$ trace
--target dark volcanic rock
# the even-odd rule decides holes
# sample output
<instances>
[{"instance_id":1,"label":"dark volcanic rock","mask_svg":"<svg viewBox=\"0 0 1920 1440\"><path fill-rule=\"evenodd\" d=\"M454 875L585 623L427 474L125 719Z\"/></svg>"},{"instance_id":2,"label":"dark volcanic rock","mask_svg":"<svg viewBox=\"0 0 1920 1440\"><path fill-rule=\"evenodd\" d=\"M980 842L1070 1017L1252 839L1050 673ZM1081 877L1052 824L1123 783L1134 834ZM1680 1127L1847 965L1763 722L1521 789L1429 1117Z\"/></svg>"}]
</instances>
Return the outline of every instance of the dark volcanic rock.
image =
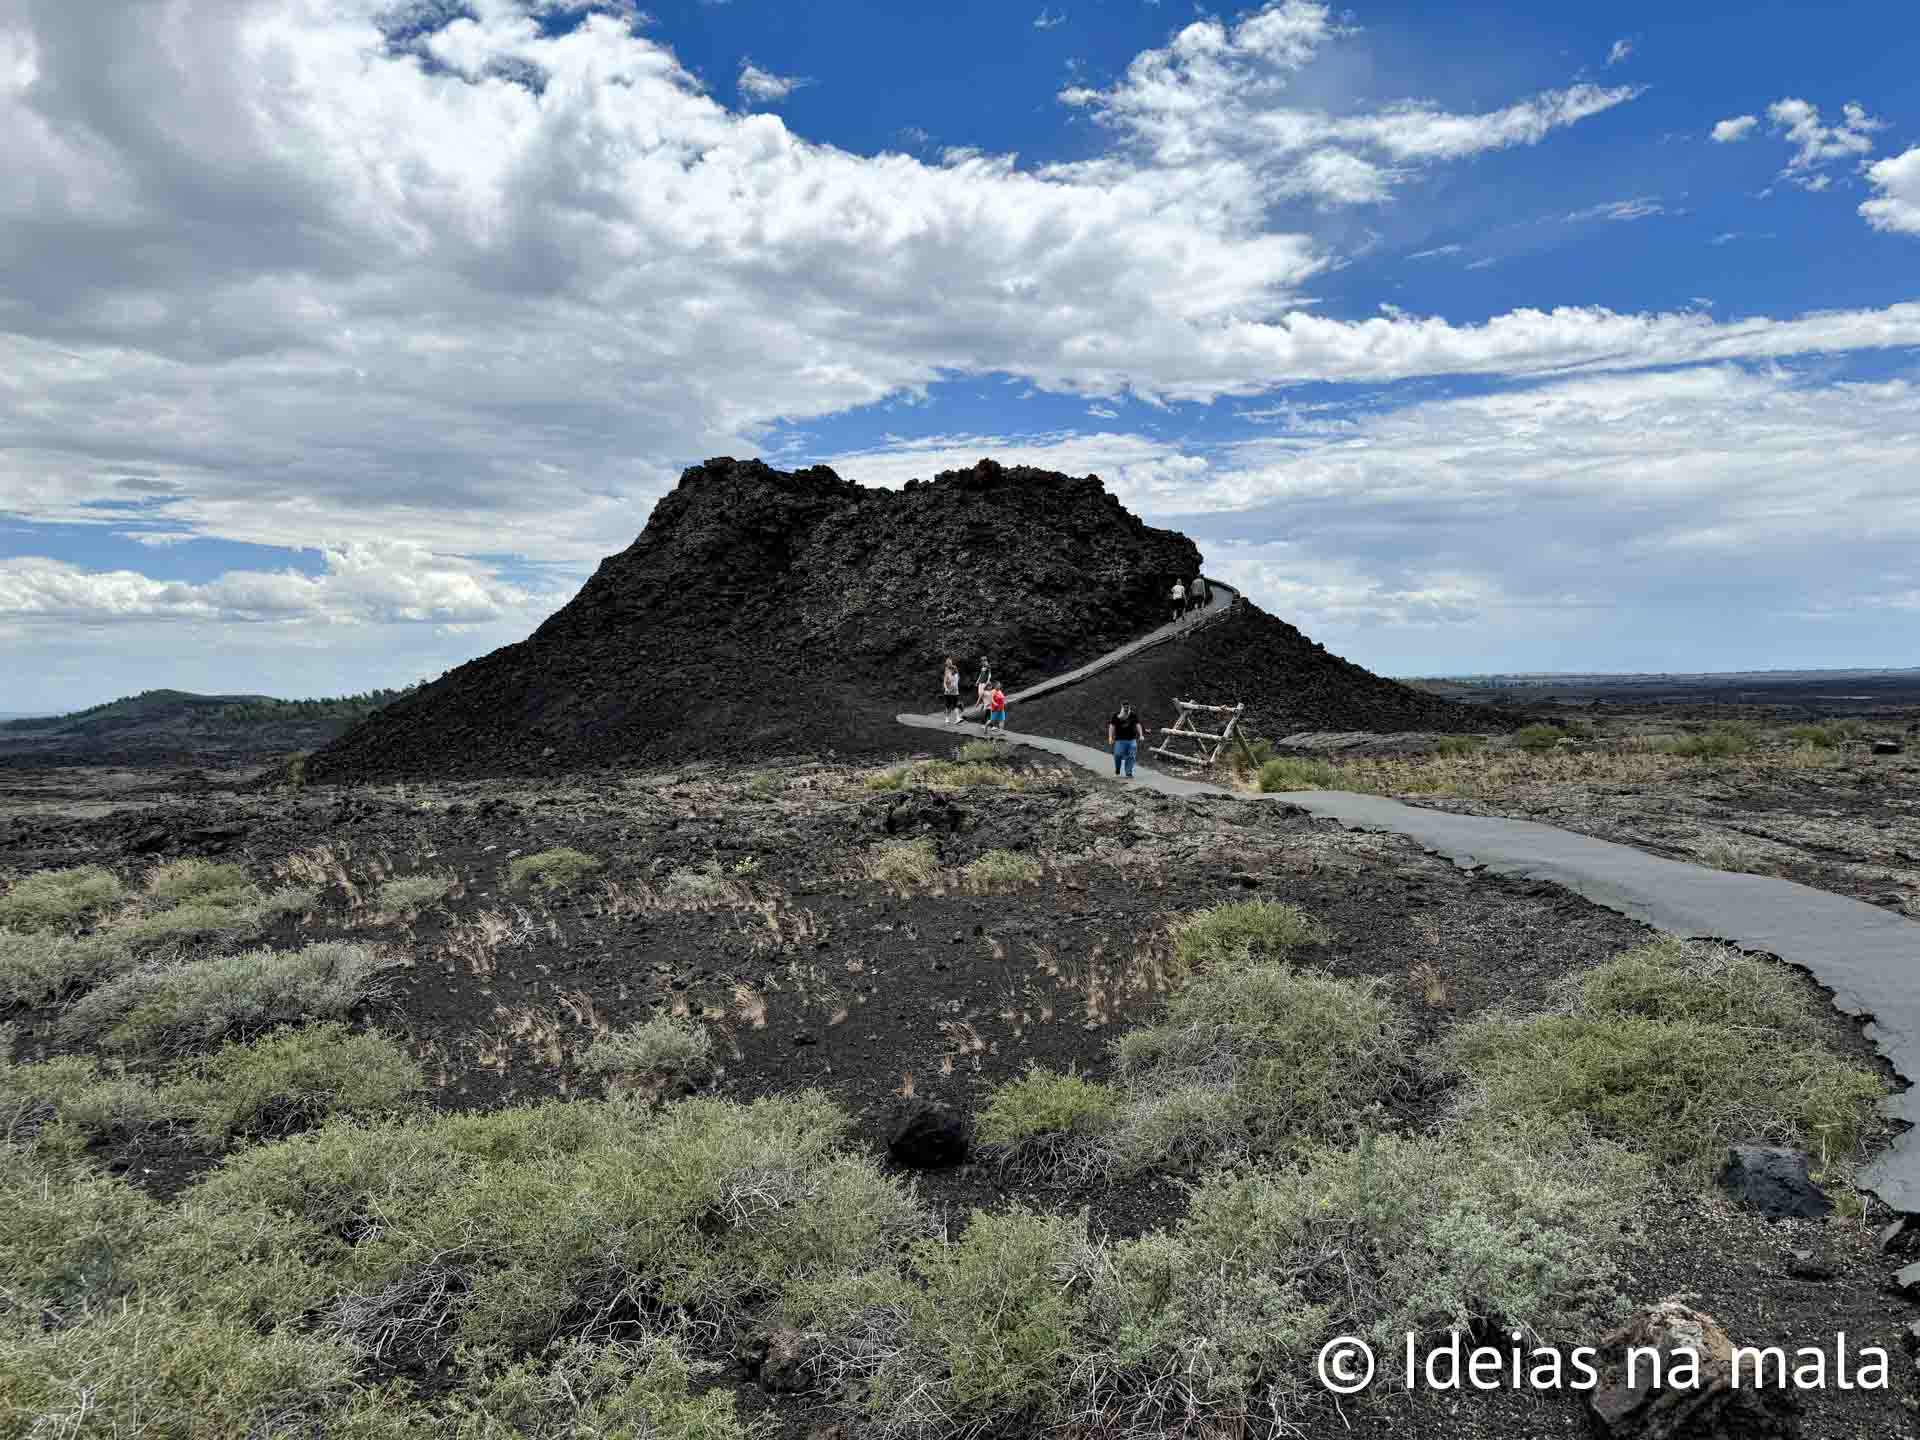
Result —
<instances>
[{"instance_id":1,"label":"dark volcanic rock","mask_svg":"<svg viewBox=\"0 0 1920 1440\"><path fill-rule=\"evenodd\" d=\"M1718 1181L1742 1205L1773 1218L1787 1217L1822 1218L1833 1210L1833 1202L1810 1180L1806 1155L1794 1149L1757 1144L1733 1146Z\"/></svg>"},{"instance_id":2,"label":"dark volcanic rock","mask_svg":"<svg viewBox=\"0 0 1920 1440\"><path fill-rule=\"evenodd\" d=\"M345 781L408 774L556 773L602 765L813 752L886 753L903 750L909 737L891 719L900 708L937 709L941 657L955 653L969 683L982 653L1010 683L1030 683L1094 657L1158 622L1171 580L1196 573L1200 554L1185 536L1144 526L1093 478L984 462L894 491L864 489L822 467L791 473L721 457L687 471L628 550L607 559L577 597L526 639L468 664L382 710L307 761L309 781Z\"/></svg>"},{"instance_id":3,"label":"dark volcanic rock","mask_svg":"<svg viewBox=\"0 0 1920 1440\"><path fill-rule=\"evenodd\" d=\"M1374 674L1331 653L1291 625L1242 600L1227 616L1176 640L1149 649L1074 686L1011 708L1009 728L1104 746L1107 719L1123 699L1132 703L1154 733L1142 747L1143 752L1160 743L1159 733L1177 718L1174 699L1249 707L1243 725L1254 736L1270 739L1306 731L1343 731L1457 733L1510 731L1525 717L1443 699Z\"/></svg>"},{"instance_id":4,"label":"dark volcanic rock","mask_svg":"<svg viewBox=\"0 0 1920 1440\"><path fill-rule=\"evenodd\" d=\"M913 1169L936 1169L965 1163L969 1153L971 1137L964 1115L939 1102L920 1101L908 1107L897 1123L889 1139L889 1154L896 1163Z\"/></svg>"}]
</instances>

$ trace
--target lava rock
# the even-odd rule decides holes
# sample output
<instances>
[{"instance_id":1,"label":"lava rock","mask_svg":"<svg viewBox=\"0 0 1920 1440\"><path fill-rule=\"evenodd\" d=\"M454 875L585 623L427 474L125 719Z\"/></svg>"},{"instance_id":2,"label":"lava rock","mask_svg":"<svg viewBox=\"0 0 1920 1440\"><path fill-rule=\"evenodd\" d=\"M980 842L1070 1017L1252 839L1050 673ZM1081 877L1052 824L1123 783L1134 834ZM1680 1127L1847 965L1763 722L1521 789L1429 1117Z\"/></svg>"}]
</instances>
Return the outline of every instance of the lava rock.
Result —
<instances>
[{"instance_id":1,"label":"lava rock","mask_svg":"<svg viewBox=\"0 0 1920 1440\"><path fill-rule=\"evenodd\" d=\"M1872 742L1872 753L1876 755L1897 755L1903 752L1901 742L1890 739L1877 739Z\"/></svg>"},{"instance_id":2,"label":"lava rock","mask_svg":"<svg viewBox=\"0 0 1920 1440\"><path fill-rule=\"evenodd\" d=\"M1755 1388L1752 1377L1743 1375L1740 1387L1733 1386L1732 1342L1712 1316L1666 1299L1645 1309L1600 1342L1593 1364L1601 1379L1588 1398L1588 1411L1596 1432L1613 1440L1786 1440L1797 1433L1798 1401L1790 1390ZM1631 1386L1626 1358L1630 1348L1658 1351L1660 1384L1655 1384L1655 1368L1643 1355L1634 1368ZM1670 1384L1676 1370L1685 1377L1684 1351L1691 1351L1698 1364L1692 1384Z\"/></svg>"},{"instance_id":3,"label":"lava rock","mask_svg":"<svg viewBox=\"0 0 1920 1440\"><path fill-rule=\"evenodd\" d=\"M1834 1209L1832 1201L1809 1179L1806 1154L1790 1148L1755 1144L1734 1145L1717 1182L1742 1205L1772 1218L1823 1218Z\"/></svg>"},{"instance_id":4,"label":"lava rock","mask_svg":"<svg viewBox=\"0 0 1920 1440\"><path fill-rule=\"evenodd\" d=\"M749 1336L736 1354L749 1375L757 1379L762 1389L770 1393L793 1393L807 1389L806 1365L811 1353L804 1331L781 1328L756 1332Z\"/></svg>"},{"instance_id":5,"label":"lava rock","mask_svg":"<svg viewBox=\"0 0 1920 1440\"><path fill-rule=\"evenodd\" d=\"M914 1169L939 1169L966 1163L971 1147L971 1131L963 1114L940 1102L918 1101L912 1103L894 1127L888 1146L890 1156L897 1164Z\"/></svg>"},{"instance_id":6,"label":"lava rock","mask_svg":"<svg viewBox=\"0 0 1920 1440\"><path fill-rule=\"evenodd\" d=\"M1831 1281L1836 1273L1830 1265L1817 1258L1809 1251L1796 1251L1791 1254L1785 1272L1793 1278L1811 1281Z\"/></svg>"}]
</instances>

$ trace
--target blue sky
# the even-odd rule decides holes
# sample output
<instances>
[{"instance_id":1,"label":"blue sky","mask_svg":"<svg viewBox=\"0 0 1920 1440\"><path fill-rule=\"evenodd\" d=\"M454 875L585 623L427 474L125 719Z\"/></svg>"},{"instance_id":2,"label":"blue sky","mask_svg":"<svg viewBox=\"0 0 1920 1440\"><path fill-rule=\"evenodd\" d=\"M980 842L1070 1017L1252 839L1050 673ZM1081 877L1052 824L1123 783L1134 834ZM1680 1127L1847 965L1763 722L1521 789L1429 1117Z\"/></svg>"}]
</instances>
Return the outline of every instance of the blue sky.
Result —
<instances>
[{"instance_id":1,"label":"blue sky","mask_svg":"<svg viewBox=\"0 0 1920 1440\"><path fill-rule=\"evenodd\" d=\"M11 138L0 218L0 711L66 708L156 685L305 695L408 682L525 635L635 533L683 467L717 453L820 464L880 486L991 456L1102 476L1133 510L1194 535L1214 571L1339 652L1388 674L1575 669L1684 670L1914 664L1920 538L1920 114L1910 71L1920 20L1910 5L1325 6L1298 0L1219 11L1146 0L945 6L532 0L209 0L131 7L23 0L0 15L0 124Z\"/></svg>"}]
</instances>

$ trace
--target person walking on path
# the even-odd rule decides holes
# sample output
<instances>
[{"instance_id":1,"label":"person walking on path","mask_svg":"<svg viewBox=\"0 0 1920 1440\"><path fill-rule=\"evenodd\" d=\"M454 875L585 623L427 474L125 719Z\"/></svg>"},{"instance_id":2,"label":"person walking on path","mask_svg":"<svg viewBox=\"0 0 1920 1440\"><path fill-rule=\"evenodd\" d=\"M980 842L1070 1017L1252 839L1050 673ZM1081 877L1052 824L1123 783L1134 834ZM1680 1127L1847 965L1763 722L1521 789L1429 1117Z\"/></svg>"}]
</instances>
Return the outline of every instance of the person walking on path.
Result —
<instances>
[{"instance_id":1,"label":"person walking on path","mask_svg":"<svg viewBox=\"0 0 1920 1440\"><path fill-rule=\"evenodd\" d=\"M1176 578L1171 591L1172 619L1176 621L1182 618L1185 610L1186 598L1186 590L1182 581Z\"/></svg>"},{"instance_id":2,"label":"person walking on path","mask_svg":"<svg viewBox=\"0 0 1920 1440\"><path fill-rule=\"evenodd\" d=\"M1110 718L1108 730L1108 743L1113 752L1116 777L1133 778L1139 739L1146 730L1128 702L1123 702L1115 715Z\"/></svg>"},{"instance_id":3,"label":"person walking on path","mask_svg":"<svg viewBox=\"0 0 1920 1440\"><path fill-rule=\"evenodd\" d=\"M993 677L990 660L983 655L976 677L976 703L984 708L993 687Z\"/></svg>"},{"instance_id":4,"label":"person walking on path","mask_svg":"<svg viewBox=\"0 0 1920 1440\"><path fill-rule=\"evenodd\" d=\"M946 658L942 679L942 690L947 724L958 723L961 718L959 703L960 673L952 656Z\"/></svg>"},{"instance_id":5,"label":"person walking on path","mask_svg":"<svg viewBox=\"0 0 1920 1440\"><path fill-rule=\"evenodd\" d=\"M988 716L989 735L996 728L1004 739L1005 734L1007 695L997 682L993 687L988 700L989 711Z\"/></svg>"},{"instance_id":6,"label":"person walking on path","mask_svg":"<svg viewBox=\"0 0 1920 1440\"><path fill-rule=\"evenodd\" d=\"M1197 575L1189 589L1188 594L1190 607L1197 611L1205 611L1210 601L1210 591L1204 576Z\"/></svg>"}]
</instances>

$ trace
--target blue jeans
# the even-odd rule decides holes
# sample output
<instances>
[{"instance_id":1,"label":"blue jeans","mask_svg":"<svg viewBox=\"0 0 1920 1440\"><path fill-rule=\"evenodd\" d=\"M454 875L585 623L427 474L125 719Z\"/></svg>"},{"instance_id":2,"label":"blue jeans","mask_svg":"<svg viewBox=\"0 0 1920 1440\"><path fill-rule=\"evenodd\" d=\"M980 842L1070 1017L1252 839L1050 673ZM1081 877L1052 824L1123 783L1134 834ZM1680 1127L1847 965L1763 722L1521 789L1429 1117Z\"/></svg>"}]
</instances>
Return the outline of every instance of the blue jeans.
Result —
<instances>
[{"instance_id":1,"label":"blue jeans","mask_svg":"<svg viewBox=\"0 0 1920 1440\"><path fill-rule=\"evenodd\" d=\"M1115 775L1124 774L1129 778L1133 776L1138 744L1138 740L1117 740L1114 747Z\"/></svg>"}]
</instances>

